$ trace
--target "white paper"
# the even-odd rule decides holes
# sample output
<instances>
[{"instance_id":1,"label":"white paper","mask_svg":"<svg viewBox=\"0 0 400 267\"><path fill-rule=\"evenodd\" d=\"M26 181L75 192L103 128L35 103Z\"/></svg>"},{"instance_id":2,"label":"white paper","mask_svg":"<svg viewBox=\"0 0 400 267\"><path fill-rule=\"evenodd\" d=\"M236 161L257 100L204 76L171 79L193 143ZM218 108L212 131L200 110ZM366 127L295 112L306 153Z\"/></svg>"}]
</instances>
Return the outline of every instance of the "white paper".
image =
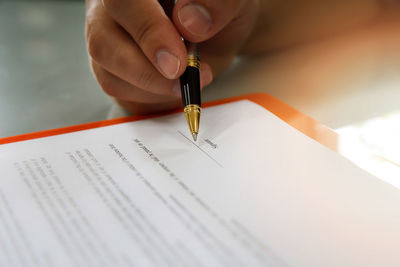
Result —
<instances>
[{"instance_id":1,"label":"white paper","mask_svg":"<svg viewBox=\"0 0 400 267\"><path fill-rule=\"evenodd\" d=\"M397 189L364 172L345 159L292 128L263 108L249 101L242 101L204 109L202 116L199 139L196 144L191 141L183 114L178 114L4 145L0 146L0 266L111 266L115 267L124 266L308 266L400 266L400 194Z\"/></svg>"}]
</instances>

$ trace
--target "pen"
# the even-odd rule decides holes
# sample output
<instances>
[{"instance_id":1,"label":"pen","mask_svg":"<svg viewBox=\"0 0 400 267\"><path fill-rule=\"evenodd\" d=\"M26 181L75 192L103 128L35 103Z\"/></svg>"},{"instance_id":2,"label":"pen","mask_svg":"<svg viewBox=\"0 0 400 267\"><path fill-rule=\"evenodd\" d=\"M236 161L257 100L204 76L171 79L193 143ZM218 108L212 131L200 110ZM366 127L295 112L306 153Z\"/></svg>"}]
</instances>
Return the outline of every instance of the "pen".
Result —
<instances>
[{"instance_id":1,"label":"pen","mask_svg":"<svg viewBox=\"0 0 400 267\"><path fill-rule=\"evenodd\" d=\"M201 110L200 82L200 58L197 46L198 45L185 41L188 53L187 63L187 67L180 79L181 91L184 110L185 115L189 128L191 134L195 142L198 136Z\"/></svg>"}]
</instances>

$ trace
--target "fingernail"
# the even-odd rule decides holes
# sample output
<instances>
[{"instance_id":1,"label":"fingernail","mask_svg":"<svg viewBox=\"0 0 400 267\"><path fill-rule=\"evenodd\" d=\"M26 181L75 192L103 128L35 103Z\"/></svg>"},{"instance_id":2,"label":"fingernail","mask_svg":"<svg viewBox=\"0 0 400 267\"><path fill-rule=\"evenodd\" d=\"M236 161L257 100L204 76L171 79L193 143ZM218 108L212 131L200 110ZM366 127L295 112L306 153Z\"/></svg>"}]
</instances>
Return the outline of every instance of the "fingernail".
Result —
<instances>
[{"instance_id":1,"label":"fingernail","mask_svg":"<svg viewBox=\"0 0 400 267\"><path fill-rule=\"evenodd\" d=\"M161 50L156 53L157 63L159 67L163 73L167 78L172 79L176 78L176 76L179 70L180 64L178 57L177 57L166 50Z\"/></svg>"},{"instance_id":2,"label":"fingernail","mask_svg":"<svg viewBox=\"0 0 400 267\"><path fill-rule=\"evenodd\" d=\"M180 84L179 80L177 80L174 85L172 89L173 94L178 97L181 97L181 91Z\"/></svg>"},{"instance_id":3,"label":"fingernail","mask_svg":"<svg viewBox=\"0 0 400 267\"><path fill-rule=\"evenodd\" d=\"M181 9L178 14L179 21L187 30L193 34L198 35L203 35L207 33L211 27L212 23L212 18L209 12L202 6L198 4L194 3L190 3L182 8Z\"/></svg>"}]
</instances>

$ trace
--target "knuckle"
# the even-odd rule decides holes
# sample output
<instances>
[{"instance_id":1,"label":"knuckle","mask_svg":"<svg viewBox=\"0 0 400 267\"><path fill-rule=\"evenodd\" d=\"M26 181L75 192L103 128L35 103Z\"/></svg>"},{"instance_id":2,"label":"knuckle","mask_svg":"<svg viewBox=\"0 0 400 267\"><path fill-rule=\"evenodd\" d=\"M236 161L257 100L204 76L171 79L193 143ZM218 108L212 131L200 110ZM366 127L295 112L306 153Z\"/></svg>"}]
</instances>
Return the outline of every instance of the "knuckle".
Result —
<instances>
[{"instance_id":1,"label":"knuckle","mask_svg":"<svg viewBox=\"0 0 400 267\"><path fill-rule=\"evenodd\" d=\"M100 62L103 60L105 53L106 48L105 50L104 43L100 40L102 39L100 35L98 34L93 33L89 33L87 39L87 46L88 52L92 59L93 59L98 62Z\"/></svg>"},{"instance_id":2,"label":"knuckle","mask_svg":"<svg viewBox=\"0 0 400 267\"><path fill-rule=\"evenodd\" d=\"M102 77L97 79L104 92L108 95L114 97L118 96L117 95L115 88L115 86L113 83L112 79L106 77Z\"/></svg>"},{"instance_id":3,"label":"knuckle","mask_svg":"<svg viewBox=\"0 0 400 267\"><path fill-rule=\"evenodd\" d=\"M117 95L116 92L116 85L115 85L111 75L106 75L106 72L102 69L97 69L99 68L93 66L93 63L92 66L93 72L96 78L96 79L103 90L106 94L114 97Z\"/></svg>"},{"instance_id":4,"label":"knuckle","mask_svg":"<svg viewBox=\"0 0 400 267\"><path fill-rule=\"evenodd\" d=\"M125 49L121 49L117 44L113 52L109 52L108 57L108 65L114 69L116 71L118 71L120 77L124 77L126 78L131 76L130 72L134 67L134 63L136 59L133 55L131 58L126 56L126 51Z\"/></svg>"},{"instance_id":5,"label":"knuckle","mask_svg":"<svg viewBox=\"0 0 400 267\"><path fill-rule=\"evenodd\" d=\"M135 36L134 38L139 45L139 46L143 47L152 35L157 26L156 27L156 23L152 20L150 19L146 19L139 25L137 26Z\"/></svg>"},{"instance_id":6,"label":"knuckle","mask_svg":"<svg viewBox=\"0 0 400 267\"><path fill-rule=\"evenodd\" d=\"M142 70L138 75L136 79L136 85L144 90L148 90L148 92L151 88L151 86L155 77L155 75L154 71L150 70Z\"/></svg>"}]
</instances>

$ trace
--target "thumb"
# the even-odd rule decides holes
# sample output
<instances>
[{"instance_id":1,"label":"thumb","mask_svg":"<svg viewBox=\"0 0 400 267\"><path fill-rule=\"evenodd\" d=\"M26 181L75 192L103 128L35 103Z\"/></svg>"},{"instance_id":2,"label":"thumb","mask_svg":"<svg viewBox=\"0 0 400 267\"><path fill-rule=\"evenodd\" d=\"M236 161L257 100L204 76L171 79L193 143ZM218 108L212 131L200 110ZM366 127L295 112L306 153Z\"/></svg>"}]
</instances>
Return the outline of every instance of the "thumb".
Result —
<instances>
[{"instance_id":1,"label":"thumb","mask_svg":"<svg viewBox=\"0 0 400 267\"><path fill-rule=\"evenodd\" d=\"M178 0L173 11L173 19L174 23L184 38L192 42L201 42L209 39L213 37L231 22L238 14L244 1L242 0L226 0L222 1L216 0Z\"/></svg>"}]
</instances>

